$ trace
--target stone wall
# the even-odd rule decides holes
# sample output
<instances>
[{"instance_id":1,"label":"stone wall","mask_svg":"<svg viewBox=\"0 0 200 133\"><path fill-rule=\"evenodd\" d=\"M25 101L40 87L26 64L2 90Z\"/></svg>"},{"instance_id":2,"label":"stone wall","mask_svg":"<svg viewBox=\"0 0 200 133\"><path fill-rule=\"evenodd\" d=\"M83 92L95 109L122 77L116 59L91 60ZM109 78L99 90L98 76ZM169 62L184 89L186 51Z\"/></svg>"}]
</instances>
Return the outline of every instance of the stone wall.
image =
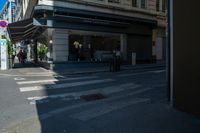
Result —
<instances>
[{"instance_id":1,"label":"stone wall","mask_svg":"<svg viewBox=\"0 0 200 133\"><path fill-rule=\"evenodd\" d=\"M53 55L53 61L56 62L64 62L68 61L69 49L69 44L67 43L69 43L68 39L69 37L68 33L64 30L60 29L55 29L52 34L53 46L52 45Z\"/></svg>"}]
</instances>

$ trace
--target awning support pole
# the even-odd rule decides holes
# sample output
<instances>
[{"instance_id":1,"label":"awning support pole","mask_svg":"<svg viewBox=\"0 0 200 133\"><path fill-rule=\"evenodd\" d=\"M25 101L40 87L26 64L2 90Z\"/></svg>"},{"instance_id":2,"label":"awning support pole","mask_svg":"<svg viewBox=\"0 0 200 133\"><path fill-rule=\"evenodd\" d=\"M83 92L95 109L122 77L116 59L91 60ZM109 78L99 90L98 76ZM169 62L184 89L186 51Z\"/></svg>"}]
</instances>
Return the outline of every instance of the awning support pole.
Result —
<instances>
[{"instance_id":1,"label":"awning support pole","mask_svg":"<svg viewBox=\"0 0 200 133\"><path fill-rule=\"evenodd\" d=\"M34 42L34 63L38 63L38 57L37 44L38 41L36 39Z\"/></svg>"}]
</instances>

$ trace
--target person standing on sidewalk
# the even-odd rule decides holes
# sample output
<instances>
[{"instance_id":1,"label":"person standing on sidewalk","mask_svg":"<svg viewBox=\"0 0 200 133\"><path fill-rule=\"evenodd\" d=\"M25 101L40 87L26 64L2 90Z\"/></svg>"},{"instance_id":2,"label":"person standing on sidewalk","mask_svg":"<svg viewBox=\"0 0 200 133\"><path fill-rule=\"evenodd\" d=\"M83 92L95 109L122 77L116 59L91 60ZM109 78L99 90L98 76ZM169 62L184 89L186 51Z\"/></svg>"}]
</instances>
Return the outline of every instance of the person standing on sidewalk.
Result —
<instances>
[{"instance_id":1,"label":"person standing on sidewalk","mask_svg":"<svg viewBox=\"0 0 200 133\"><path fill-rule=\"evenodd\" d=\"M25 50L23 48L22 53L22 63L25 63L27 58L27 54Z\"/></svg>"},{"instance_id":2,"label":"person standing on sidewalk","mask_svg":"<svg viewBox=\"0 0 200 133\"><path fill-rule=\"evenodd\" d=\"M19 62L20 63L22 63L22 59L23 55L22 49L21 48L17 55Z\"/></svg>"}]
</instances>

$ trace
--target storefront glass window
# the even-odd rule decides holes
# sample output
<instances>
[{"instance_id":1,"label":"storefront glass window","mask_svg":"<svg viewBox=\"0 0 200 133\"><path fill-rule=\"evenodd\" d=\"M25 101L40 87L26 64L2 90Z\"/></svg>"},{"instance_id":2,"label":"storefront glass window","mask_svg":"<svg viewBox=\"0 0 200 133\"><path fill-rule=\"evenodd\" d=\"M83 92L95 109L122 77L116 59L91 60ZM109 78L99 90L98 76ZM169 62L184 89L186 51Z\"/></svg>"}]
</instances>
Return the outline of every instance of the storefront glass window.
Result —
<instances>
[{"instance_id":1,"label":"storefront glass window","mask_svg":"<svg viewBox=\"0 0 200 133\"><path fill-rule=\"evenodd\" d=\"M119 37L113 36L107 36L83 35L70 35L69 38L69 61L107 61L111 58L113 50L118 49L120 49L120 42Z\"/></svg>"}]
</instances>

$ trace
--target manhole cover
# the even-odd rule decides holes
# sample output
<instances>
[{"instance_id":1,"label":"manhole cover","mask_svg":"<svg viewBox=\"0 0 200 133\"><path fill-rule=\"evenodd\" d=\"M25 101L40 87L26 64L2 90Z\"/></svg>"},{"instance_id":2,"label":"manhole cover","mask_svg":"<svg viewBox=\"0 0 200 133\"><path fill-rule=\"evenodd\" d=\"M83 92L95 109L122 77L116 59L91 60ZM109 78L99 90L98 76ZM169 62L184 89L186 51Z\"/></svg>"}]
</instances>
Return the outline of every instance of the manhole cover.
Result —
<instances>
[{"instance_id":1,"label":"manhole cover","mask_svg":"<svg viewBox=\"0 0 200 133\"><path fill-rule=\"evenodd\" d=\"M86 101L91 101L98 100L106 98L103 94L97 93L99 94L95 94L85 95L81 96L80 98Z\"/></svg>"}]
</instances>

